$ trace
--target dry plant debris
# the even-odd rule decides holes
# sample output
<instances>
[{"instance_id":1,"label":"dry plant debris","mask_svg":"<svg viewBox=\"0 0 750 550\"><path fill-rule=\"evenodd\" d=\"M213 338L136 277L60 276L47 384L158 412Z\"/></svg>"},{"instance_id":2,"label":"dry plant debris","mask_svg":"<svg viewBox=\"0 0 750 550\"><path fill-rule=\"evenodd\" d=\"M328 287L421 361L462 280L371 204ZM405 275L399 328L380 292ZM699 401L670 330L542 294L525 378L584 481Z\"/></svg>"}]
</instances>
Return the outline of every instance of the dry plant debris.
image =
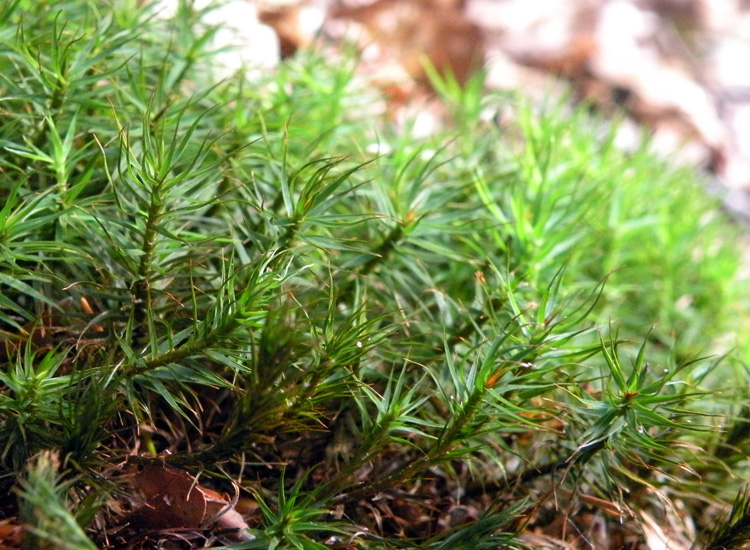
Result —
<instances>
[{"instance_id":1,"label":"dry plant debris","mask_svg":"<svg viewBox=\"0 0 750 550\"><path fill-rule=\"evenodd\" d=\"M150 464L135 466L133 487L145 497L144 505L134 512L134 521L150 528L163 530L177 528L204 529L213 525L240 541L249 541L255 538L246 531L248 526L241 515L235 510L235 503L226 495L222 495L197 483L197 479L188 473L174 468Z\"/></svg>"}]
</instances>

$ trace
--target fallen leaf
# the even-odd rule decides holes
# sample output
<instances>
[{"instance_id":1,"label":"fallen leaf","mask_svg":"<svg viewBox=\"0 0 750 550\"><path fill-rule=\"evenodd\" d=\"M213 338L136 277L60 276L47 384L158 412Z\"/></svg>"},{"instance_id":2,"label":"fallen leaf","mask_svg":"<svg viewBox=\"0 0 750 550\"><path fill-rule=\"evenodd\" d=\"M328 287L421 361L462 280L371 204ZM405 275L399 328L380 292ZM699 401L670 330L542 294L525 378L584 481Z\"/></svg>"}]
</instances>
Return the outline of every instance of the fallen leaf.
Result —
<instances>
[{"instance_id":1,"label":"fallen leaf","mask_svg":"<svg viewBox=\"0 0 750 550\"><path fill-rule=\"evenodd\" d=\"M241 541L248 541L254 538L247 530L248 526L242 517L234 508L233 502L226 496L198 484L196 478L187 472L169 467L154 465L139 465L132 484L145 498L146 502L138 512L140 518L151 527L159 529L180 528L206 528L215 524L222 529L233 531L234 538Z\"/></svg>"},{"instance_id":2,"label":"fallen leaf","mask_svg":"<svg viewBox=\"0 0 750 550\"><path fill-rule=\"evenodd\" d=\"M0 550L14 550L21 547L21 537L24 527L16 523L17 519L16 517L1 519L0 522Z\"/></svg>"},{"instance_id":3,"label":"fallen leaf","mask_svg":"<svg viewBox=\"0 0 750 550\"><path fill-rule=\"evenodd\" d=\"M336 19L353 21L362 25L370 38L365 42L376 43L383 54L381 62L395 60L413 79L428 85L429 79L424 69L425 58L442 74L451 73L462 85L482 65L484 54L483 36L479 27L467 19L460 7L460 3L453 0L378 0L370 4L350 6L339 6L330 13Z\"/></svg>"}]
</instances>

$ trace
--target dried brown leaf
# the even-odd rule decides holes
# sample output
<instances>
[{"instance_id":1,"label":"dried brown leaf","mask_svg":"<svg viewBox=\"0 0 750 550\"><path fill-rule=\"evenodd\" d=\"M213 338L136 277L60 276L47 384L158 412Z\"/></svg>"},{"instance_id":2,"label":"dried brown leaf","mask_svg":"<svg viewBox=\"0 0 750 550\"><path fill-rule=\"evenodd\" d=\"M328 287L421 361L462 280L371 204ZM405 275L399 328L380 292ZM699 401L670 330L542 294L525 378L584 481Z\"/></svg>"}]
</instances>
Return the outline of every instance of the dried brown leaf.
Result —
<instances>
[{"instance_id":1,"label":"dried brown leaf","mask_svg":"<svg viewBox=\"0 0 750 550\"><path fill-rule=\"evenodd\" d=\"M187 472L173 468L156 465L141 465L133 478L133 487L145 497L145 505L138 512L143 521L152 528L160 529L181 528L203 528L216 524L219 528L234 531L238 540L252 540L251 535L245 530L249 527L242 517L234 508L234 503L226 496L198 484L196 478Z\"/></svg>"}]
</instances>

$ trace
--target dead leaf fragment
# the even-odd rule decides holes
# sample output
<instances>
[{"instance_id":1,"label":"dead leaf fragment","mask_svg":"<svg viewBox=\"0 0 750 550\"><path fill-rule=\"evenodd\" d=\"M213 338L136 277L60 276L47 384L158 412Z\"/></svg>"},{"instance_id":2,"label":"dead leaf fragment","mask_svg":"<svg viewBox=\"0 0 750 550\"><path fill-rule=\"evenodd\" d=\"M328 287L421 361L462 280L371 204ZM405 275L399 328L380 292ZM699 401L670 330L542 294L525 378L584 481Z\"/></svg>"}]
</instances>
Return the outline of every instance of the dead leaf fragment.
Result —
<instances>
[{"instance_id":1,"label":"dead leaf fragment","mask_svg":"<svg viewBox=\"0 0 750 550\"><path fill-rule=\"evenodd\" d=\"M17 523L18 519L19 518L13 517L0 520L0 550L13 550L21 547L21 538L23 531L23 526Z\"/></svg>"},{"instance_id":2,"label":"dead leaf fragment","mask_svg":"<svg viewBox=\"0 0 750 550\"><path fill-rule=\"evenodd\" d=\"M147 499L144 505L138 512L140 519L149 526L158 529L181 528L205 528L215 524L221 529L235 531L234 535L237 540L248 541L254 538L247 530L248 526L242 517L234 508L233 502L226 496L198 484L196 478L187 472L173 468L156 465L140 465L134 477L133 486Z\"/></svg>"},{"instance_id":3,"label":"dead leaf fragment","mask_svg":"<svg viewBox=\"0 0 750 550\"><path fill-rule=\"evenodd\" d=\"M466 18L458 3L448 0L379 0L363 6L341 6L332 10L331 14L334 18L358 22L365 29L371 43L377 43L385 60L395 59L410 76L424 85L429 81L423 65L427 59L441 74L452 74L460 83L464 83L482 65L484 54L482 33L480 28Z\"/></svg>"}]
</instances>

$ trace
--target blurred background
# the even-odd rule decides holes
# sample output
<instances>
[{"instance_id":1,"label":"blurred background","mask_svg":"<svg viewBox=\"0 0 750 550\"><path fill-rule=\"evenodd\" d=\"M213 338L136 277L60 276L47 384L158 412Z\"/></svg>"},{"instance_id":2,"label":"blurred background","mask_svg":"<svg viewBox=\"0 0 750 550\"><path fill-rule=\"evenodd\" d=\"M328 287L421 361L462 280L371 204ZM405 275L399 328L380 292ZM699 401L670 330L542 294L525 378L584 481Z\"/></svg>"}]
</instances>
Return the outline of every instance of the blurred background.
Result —
<instances>
[{"instance_id":1,"label":"blurred background","mask_svg":"<svg viewBox=\"0 0 750 550\"><path fill-rule=\"evenodd\" d=\"M750 0L481 0L233 0L209 15L221 29L216 38L219 46L239 46L224 59L229 70L245 63L269 67L307 47L332 51L353 44L363 59L360 67L384 89L394 111L409 105L427 105L431 90L424 69L424 59L464 84L476 70L485 69L488 89L519 90L541 101L551 95L568 94L573 101L585 102L604 116L626 115L619 134L622 148L634 147L645 126L652 135L653 147L676 162L694 164L708 171L714 190L723 194L725 206L741 219L750 220Z\"/></svg>"}]
</instances>

